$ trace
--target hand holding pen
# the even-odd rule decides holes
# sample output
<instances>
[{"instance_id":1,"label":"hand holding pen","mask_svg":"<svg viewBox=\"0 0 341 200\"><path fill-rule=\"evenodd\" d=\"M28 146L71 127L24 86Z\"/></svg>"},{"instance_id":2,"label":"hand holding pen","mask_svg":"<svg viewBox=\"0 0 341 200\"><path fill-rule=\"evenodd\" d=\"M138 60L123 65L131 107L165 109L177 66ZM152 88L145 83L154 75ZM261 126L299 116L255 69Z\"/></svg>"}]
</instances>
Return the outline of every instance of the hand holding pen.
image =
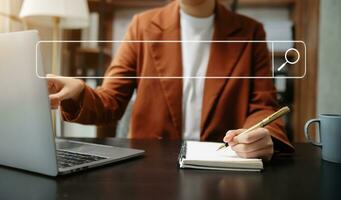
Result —
<instances>
[{"instance_id":1,"label":"hand holding pen","mask_svg":"<svg viewBox=\"0 0 341 200\"><path fill-rule=\"evenodd\" d=\"M235 151L239 156L246 158L259 158L270 159L272 156L274 151L273 146L273 142L269 130L264 127L289 112L291 110L287 107L284 107L256 124L248 129L241 129L228 131L224 139L225 144L216 150L222 149L228 146L231 146L231 149Z\"/></svg>"}]
</instances>

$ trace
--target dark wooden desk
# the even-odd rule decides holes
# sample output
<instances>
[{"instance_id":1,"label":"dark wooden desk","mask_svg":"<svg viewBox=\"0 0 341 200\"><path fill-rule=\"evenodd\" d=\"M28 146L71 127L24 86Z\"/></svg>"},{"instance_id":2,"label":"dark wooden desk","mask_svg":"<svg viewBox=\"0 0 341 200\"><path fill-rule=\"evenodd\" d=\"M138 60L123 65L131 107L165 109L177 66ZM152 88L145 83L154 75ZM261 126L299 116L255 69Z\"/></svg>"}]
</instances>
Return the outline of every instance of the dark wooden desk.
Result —
<instances>
[{"instance_id":1,"label":"dark wooden desk","mask_svg":"<svg viewBox=\"0 0 341 200\"><path fill-rule=\"evenodd\" d=\"M341 166L326 162L320 160L320 149L307 144L296 144L296 154L292 157L275 158L267 165L262 173L193 170L181 170L177 168L177 157L181 141L134 140L118 139L109 139L103 140L88 139L84 141L127 147L146 149L145 157L131 160L71 175L56 178L52 178L8 168L0 167L0 199L79 199L116 199L120 200L127 199L184 199L188 200L213 199L320 199L341 199Z\"/></svg>"}]
</instances>

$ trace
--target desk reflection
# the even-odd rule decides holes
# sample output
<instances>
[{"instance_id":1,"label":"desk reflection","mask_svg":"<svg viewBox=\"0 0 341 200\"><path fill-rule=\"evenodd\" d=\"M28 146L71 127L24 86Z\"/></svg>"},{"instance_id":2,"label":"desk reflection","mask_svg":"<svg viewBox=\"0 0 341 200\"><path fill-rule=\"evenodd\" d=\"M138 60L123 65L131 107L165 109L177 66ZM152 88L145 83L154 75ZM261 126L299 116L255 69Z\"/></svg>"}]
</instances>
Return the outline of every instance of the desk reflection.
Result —
<instances>
[{"instance_id":1,"label":"desk reflection","mask_svg":"<svg viewBox=\"0 0 341 200\"><path fill-rule=\"evenodd\" d=\"M321 199L341 199L341 187L340 189L341 183L341 164L332 163L330 162L321 160L321 194Z\"/></svg>"},{"instance_id":2,"label":"desk reflection","mask_svg":"<svg viewBox=\"0 0 341 200\"><path fill-rule=\"evenodd\" d=\"M209 199L212 197L212 194L220 199L249 199L251 194L253 194L252 198L257 199L262 199L262 193L256 191L262 191L263 187L263 174L256 172L237 172L215 171L209 171L212 173L208 173L204 170L180 170L180 182L179 186L180 194L180 199ZM196 196L193 198L193 194Z\"/></svg>"},{"instance_id":3,"label":"desk reflection","mask_svg":"<svg viewBox=\"0 0 341 200\"><path fill-rule=\"evenodd\" d=\"M57 185L55 180L51 178L42 176L40 175L8 168L0 167L0 199L9 200L22 199L31 200L37 200L56 199L57 195Z\"/></svg>"}]
</instances>

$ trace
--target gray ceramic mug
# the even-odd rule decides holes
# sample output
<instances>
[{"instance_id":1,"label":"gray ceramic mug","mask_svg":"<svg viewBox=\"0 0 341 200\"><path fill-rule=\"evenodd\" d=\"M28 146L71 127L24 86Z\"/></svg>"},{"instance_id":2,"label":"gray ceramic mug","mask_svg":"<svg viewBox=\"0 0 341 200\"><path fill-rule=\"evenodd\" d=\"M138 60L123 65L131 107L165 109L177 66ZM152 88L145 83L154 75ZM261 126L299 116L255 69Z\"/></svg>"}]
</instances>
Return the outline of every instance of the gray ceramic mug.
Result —
<instances>
[{"instance_id":1,"label":"gray ceramic mug","mask_svg":"<svg viewBox=\"0 0 341 200\"><path fill-rule=\"evenodd\" d=\"M319 114L319 119L312 119L306 122L304 129L306 139L311 143L322 148L322 159L328 161L332 162L341 163L341 115L335 114ZM313 123L317 123L318 128L317 135L318 139L319 137L320 143L312 140L308 131L309 126Z\"/></svg>"}]
</instances>

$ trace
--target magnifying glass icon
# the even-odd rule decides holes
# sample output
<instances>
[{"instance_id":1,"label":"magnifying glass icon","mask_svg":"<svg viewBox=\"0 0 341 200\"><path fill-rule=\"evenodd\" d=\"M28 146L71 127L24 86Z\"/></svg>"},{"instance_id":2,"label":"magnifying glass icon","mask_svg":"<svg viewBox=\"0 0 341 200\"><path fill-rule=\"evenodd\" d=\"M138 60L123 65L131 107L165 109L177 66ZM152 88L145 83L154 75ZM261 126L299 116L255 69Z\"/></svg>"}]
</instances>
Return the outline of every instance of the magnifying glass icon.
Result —
<instances>
[{"instance_id":1,"label":"magnifying glass icon","mask_svg":"<svg viewBox=\"0 0 341 200\"><path fill-rule=\"evenodd\" d=\"M287 64L293 65L297 63L298 62L300 58L300 54L298 50L294 48L292 48L288 49L285 53L285 60L286 62L281 65L277 70L277 71L281 71L285 66ZM294 51L297 55L296 60L292 61L291 62L288 58L288 54L290 51Z\"/></svg>"}]
</instances>

